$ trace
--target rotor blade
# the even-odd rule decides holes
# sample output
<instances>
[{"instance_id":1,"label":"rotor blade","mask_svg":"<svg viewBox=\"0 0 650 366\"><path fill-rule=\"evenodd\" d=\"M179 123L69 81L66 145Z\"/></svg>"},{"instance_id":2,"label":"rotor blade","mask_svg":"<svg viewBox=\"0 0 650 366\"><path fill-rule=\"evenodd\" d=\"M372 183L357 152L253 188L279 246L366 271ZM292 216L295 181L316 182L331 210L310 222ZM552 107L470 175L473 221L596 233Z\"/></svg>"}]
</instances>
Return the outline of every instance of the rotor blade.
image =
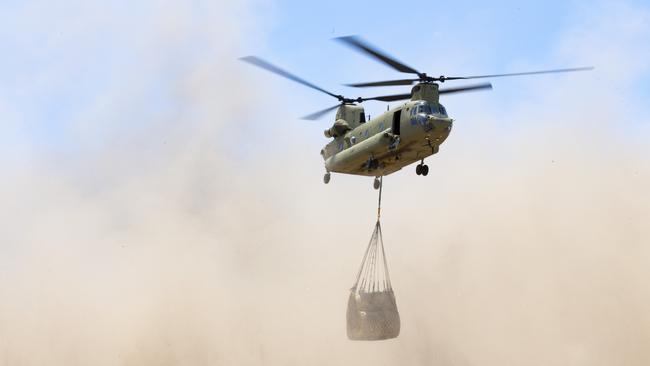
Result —
<instances>
[{"instance_id":1,"label":"rotor blade","mask_svg":"<svg viewBox=\"0 0 650 366\"><path fill-rule=\"evenodd\" d=\"M489 83L481 83L483 84L478 84L452 88L440 89L438 93L441 94L448 94L479 90L486 89L492 89L492 85Z\"/></svg>"},{"instance_id":2,"label":"rotor blade","mask_svg":"<svg viewBox=\"0 0 650 366\"><path fill-rule=\"evenodd\" d=\"M338 105L333 106L305 116L301 117L301 119L310 120L316 120L322 117L328 113L342 105L340 104L336 104Z\"/></svg>"},{"instance_id":3,"label":"rotor blade","mask_svg":"<svg viewBox=\"0 0 650 366\"><path fill-rule=\"evenodd\" d=\"M579 67L577 68L571 68L559 69L536 71L528 72L510 73L502 74L482 75L459 77L444 77L445 80L470 79L483 78L504 77L511 76L532 75L539 74L556 73L571 72L593 70L595 67Z\"/></svg>"},{"instance_id":4,"label":"rotor blade","mask_svg":"<svg viewBox=\"0 0 650 366\"><path fill-rule=\"evenodd\" d=\"M483 84L478 84L460 87L443 89L439 90L439 94L448 94L479 90L486 89L492 89L492 85L489 83L481 83ZM366 98L362 98L362 101L372 100L385 101L396 101L400 100L409 99L412 97L412 93L406 93L404 94L399 94L382 96Z\"/></svg>"},{"instance_id":5,"label":"rotor blade","mask_svg":"<svg viewBox=\"0 0 650 366\"><path fill-rule=\"evenodd\" d=\"M395 101L407 99L410 99L412 95L411 93L406 93L404 94L399 94L382 96L366 98L362 98L362 101L372 100L385 101Z\"/></svg>"},{"instance_id":6,"label":"rotor blade","mask_svg":"<svg viewBox=\"0 0 650 366\"><path fill-rule=\"evenodd\" d=\"M377 48L370 45L359 37L355 36L348 36L344 37L335 38L335 39L359 51L367 54L390 66L400 72L407 73L420 74L418 71L400 62L377 49Z\"/></svg>"},{"instance_id":7,"label":"rotor blade","mask_svg":"<svg viewBox=\"0 0 650 366\"><path fill-rule=\"evenodd\" d=\"M345 84L346 86L355 87L368 87L385 86L406 85L410 85L419 80L420 79L398 79L400 80L395 80L375 82L362 83L350 84Z\"/></svg>"},{"instance_id":8,"label":"rotor blade","mask_svg":"<svg viewBox=\"0 0 650 366\"><path fill-rule=\"evenodd\" d=\"M276 74L284 77L301 84L324 93L329 95L340 100L342 97L334 94L319 87L296 76L262 59L255 56L247 56L239 59L243 61L259 67Z\"/></svg>"}]
</instances>

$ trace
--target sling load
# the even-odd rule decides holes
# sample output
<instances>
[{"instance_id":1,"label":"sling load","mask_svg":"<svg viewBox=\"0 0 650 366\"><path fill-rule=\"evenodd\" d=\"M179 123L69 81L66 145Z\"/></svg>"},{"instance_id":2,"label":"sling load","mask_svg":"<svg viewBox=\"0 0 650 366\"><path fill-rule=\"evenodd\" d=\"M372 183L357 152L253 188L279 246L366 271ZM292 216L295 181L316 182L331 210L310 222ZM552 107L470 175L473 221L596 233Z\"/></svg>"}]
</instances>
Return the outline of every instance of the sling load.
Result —
<instances>
[{"instance_id":1,"label":"sling load","mask_svg":"<svg viewBox=\"0 0 650 366\"><path fill-rule=\"evenodd\" d=\"M384 248L380 223L381 197L383 182L383 176L380 183L377 221L357 275L355 284L350 291L347 310L347 335L350 340L382 340L396 338L400 331L400 320L395 297L389 275L387 261Z\"/></svg>"}]
</instances>

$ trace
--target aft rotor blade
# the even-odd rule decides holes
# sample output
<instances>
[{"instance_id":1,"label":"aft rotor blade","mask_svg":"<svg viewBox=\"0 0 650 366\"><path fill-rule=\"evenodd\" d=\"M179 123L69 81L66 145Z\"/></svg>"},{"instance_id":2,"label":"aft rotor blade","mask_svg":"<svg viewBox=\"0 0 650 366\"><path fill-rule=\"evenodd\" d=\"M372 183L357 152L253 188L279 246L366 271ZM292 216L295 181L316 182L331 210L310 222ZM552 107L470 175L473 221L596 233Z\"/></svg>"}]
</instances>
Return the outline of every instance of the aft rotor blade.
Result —
<instances>
[{"instance_id":1,"label":"aft rotor blade","mask_svg":"<svg viewBox=\"0 0 650 366\"><path fill-rule=\"evenodd\" d=\"M406 99L410 99L412 95L411 93L407 93L403 94L399 94L382 96L368 98L364 98L361 100L365 101L370 100L387 101L397 101Z\"/></svg>"},{"instance_id":2,"label":"aft rotor blade","mask_svg":"<svg viewBox=\"0 0 650 366\"><path fill-rule=\"evenodd\" d=\"M420 74L418 71L408 66L379 50L375 47L362 40L360 37L354 36L348 36L344 37L335 38L335 39L359 51L369 55L380 61L401 72L406 73Z\"/></svg>"},{"instance_id":3,"label":"aft rotor blade","mask_svg":"<svg viewBox=\"0 0 650 366\"><path fill-rule=\"evenodd\" d=\"M337 105L330 107L314 113L301 117L301 119L310 120L316 120L320 118L329 113L340 106L340 104L337 104Z\"/></svg>"},{"instance_id":4,"label":"aft rotor blade","mask_svg":"<svg viewBox=\"0 0 650 366\"><path fill-rule=\"evenodd\" d=\"M482 75L459 77L444 77L444 80L471 79L484 78L503 77L512 76L533 75L537 74L560 73L569 72L584 71L593 70L595 67L580 67L576 68L570 68L547 70L536 71L526 72L510 73L502 74Z\"/></svg>"},{"instance_id":5,"label":"aft rotor blade","mask_svg":"<svg viewBox=\"0 0 650 366\"><path fill-rule=\"evenodd\" d=\"M488 89L492 89L492 85L489 83L484 83L480 84L470 85L467 86L451 88L440 89L438 93L441 94L448 94L464 92L481 90Z\"/></svg>"},{"instance_id":6,"label":"aft rotor blade","mask_svg":"<svg viewBox=\"0 0 650 366\"><path fill-rule=\"evenodd\" d=\"M360 83L350 84L346 84L346 86L355 87L368 87L387 86L406 85L410 85L419 80L420 79L401 79L397 80L383 81L376 82Z\"/></svg>"},{"instance_id":7,"label":"aft rotor blade","mask_svg":"<svg viewBox=\"0 0 650 366\"><path fill-rule=\"evenodd\" d=\"M301 84L329 95L340 100L342 97L325 90L292 74L262 59L255 56L246 56L239 59L249 63L286 78Z\"/></svg>"}]
</instances>

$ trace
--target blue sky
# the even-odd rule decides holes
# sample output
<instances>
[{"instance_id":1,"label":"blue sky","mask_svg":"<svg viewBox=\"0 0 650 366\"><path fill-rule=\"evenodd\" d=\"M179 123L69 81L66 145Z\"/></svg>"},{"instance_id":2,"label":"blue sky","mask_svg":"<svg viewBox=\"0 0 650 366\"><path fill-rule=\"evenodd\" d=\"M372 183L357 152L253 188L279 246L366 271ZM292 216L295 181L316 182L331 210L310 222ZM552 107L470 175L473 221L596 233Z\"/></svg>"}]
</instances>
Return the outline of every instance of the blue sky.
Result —
<instances>
[{"instance_id":1,"label":"blue sky","mask_svg":"<svg viewBox=\"0 0 650 366\"><path fill-rule=\"evenodd\" d=\"M268 35L268 53L324 83L337 79L347 79L354 76L360 66L388 75L395 75L393 71L367 60L330 41L332 37L354 34L359 34L388 50L402 60L419 68L433 68L430 73L483 73L512 71L518 62L544 67L573 66L585 60L561 60L571 65L559 64L560 60L554 59L556 48L568 33L582 28L588 31L589 19L595 13L605 14L612 10L613 2L533 2L497 1L485 6L475 2L461 1L440 2L412 1L401 9L391 2L356 2L343 5L340 1L317 5L299 1L280 1L272 12L276 19ZM648 10L648 2L626 2L621 5ZM458 58L469 54L475 59L462 61L467 67L455 66ZM607 25L609 32L616 32L619 26L617 18ZM325 66L333 64L340 67L325 75L321 71ZM603 43L602 50L606 52L609 45Z\"/></svg>"}]
</instances>

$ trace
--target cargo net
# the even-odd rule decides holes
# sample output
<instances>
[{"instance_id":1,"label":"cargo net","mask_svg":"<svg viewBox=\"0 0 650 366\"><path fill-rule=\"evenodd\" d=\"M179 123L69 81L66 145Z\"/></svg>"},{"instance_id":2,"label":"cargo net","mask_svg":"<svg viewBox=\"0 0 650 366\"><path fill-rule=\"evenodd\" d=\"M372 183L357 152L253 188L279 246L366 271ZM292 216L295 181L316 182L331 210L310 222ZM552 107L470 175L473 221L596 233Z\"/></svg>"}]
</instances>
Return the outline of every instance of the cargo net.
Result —
<instances>
[{"instance_id":1,"label":"cargo net","mask_svg":"<svg viewBox=\"0 0 650 366\"><path fill-rule=\"evenodd\" d=\"M391 285L383 243L380 223L378 219L358 273L355 284L350 291L347 312L347 337L352 340L382 340L396 338L400 331L400 319L393 290Z\"/></svg>"}]
</instances>

